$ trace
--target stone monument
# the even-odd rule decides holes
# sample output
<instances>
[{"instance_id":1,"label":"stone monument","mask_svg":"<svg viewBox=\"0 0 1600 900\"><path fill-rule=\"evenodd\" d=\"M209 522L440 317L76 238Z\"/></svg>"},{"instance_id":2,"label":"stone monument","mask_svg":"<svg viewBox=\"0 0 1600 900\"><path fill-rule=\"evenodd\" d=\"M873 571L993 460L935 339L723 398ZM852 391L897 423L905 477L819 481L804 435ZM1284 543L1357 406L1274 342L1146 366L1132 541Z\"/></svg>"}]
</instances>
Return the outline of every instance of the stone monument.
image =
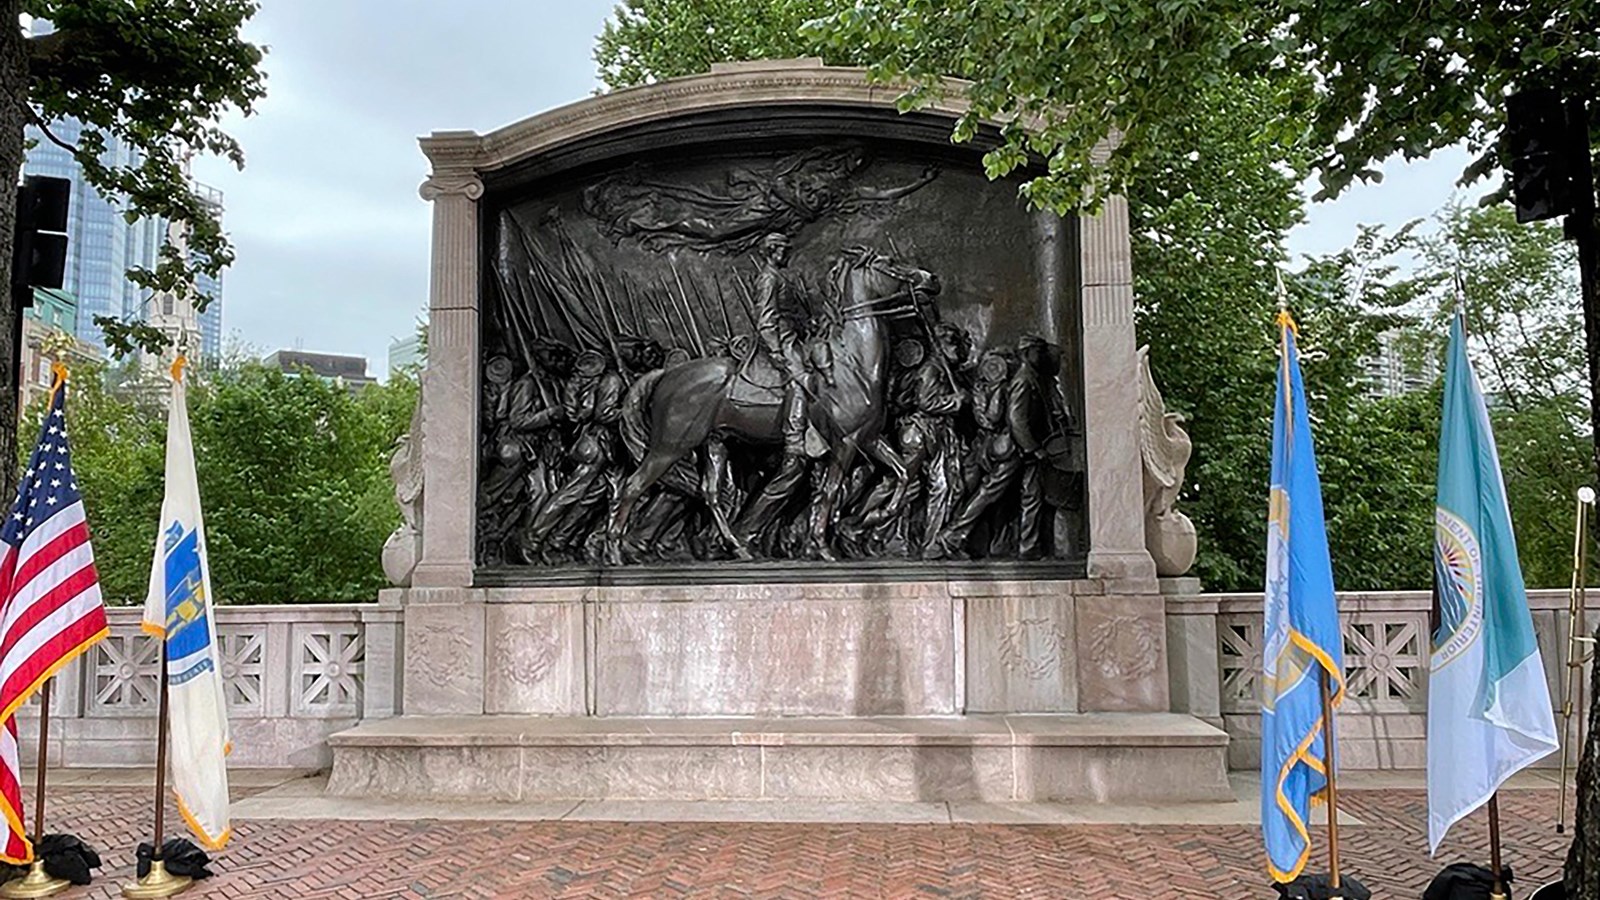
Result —
<instances>
[{"instance_id":1,"label":"stone monument","mask_svg":"<svg viewBox=\"0 0 1600 900\"><path fill-rule=\"evenodd\" d=\"M989 182L978 159L997 133L951 144L952 104L899 115L895 95L860 71L792 60L715 66L709 73L596 96L487 133L437 132L421 141L433 171L421 189L434 214L428 357L418 421L394 463L401 503L415 505L384 554L403 622L402 714L334 736L334 793L484 798L1176 800L1226 797L1224 733L1170 709L1161 575L1185 567L1175 496L1186 457L1135 345L1126 202L1112 197L1098 215L1074 219L1028 210L1013 181Z\"/></svg>"}]
</instances>

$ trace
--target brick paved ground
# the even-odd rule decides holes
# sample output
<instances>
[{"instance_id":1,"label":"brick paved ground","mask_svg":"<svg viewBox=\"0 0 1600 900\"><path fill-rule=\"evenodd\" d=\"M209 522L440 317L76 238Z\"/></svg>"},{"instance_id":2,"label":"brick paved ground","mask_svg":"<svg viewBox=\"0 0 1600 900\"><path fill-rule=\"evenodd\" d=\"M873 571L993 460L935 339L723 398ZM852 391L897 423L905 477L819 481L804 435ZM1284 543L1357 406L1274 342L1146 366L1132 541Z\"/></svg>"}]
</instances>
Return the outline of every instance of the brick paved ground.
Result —
<instances>
[{"instance_id":1,"label":"brick paved ground","mask_svg":"<svg viewBox=\"0 0 1600 900\"><path fill-rule=\"evenodd\" d=\"M246 821L237 823L237 840L214 864L219 874L185 896L298 898L624 898L725 897L1102 898L1204 897L1231 900L1273 897L1258 866L1258 832L1252 827L678 824L445 822ZM1487 858L1482 815L1458 825L1438 862L1426 859L1423 823L1424 795L1418 790L1346 791L1346 807L1367 825L1344 828L1346 863L1384 898L1420 898L1422 886L1446 861ZM52 826L68 826L102 850L106 865L91 888L75 889L62 897L111 898L131 874L133 837L148 830L147 791L74 788L52 795ZM1508 858L1519 871L1520 896L1557 874L1567 841L1552 831L1557 795L1554 790L1516 790L1502 795Z\"/></svg>"}]
</instances>

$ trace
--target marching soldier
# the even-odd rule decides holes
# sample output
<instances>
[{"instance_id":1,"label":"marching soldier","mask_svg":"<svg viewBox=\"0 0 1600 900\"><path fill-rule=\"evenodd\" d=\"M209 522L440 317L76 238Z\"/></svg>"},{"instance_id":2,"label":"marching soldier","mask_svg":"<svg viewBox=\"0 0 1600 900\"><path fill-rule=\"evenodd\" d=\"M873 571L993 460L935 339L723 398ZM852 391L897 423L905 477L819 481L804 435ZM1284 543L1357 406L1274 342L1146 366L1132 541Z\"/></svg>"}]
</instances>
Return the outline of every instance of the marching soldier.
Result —
<instances>
[{"instance_id":1,"label":"marching soldier","mask_svg":"<svg viewBox=\"0 0 1600 900\"><path fill-rule=\"evenodd\" d=\"M529 549L537 547L546 560L555 548L548 539L557 526L584 501L591 497L591 491L601 482L616 453L614 426L620 417L624 383L621 375L608 367L604 356L594 350L585 350L578 356L572 375L562 387L560 405L540 411L534 418L559 419L573 427L567 459L573 467L561 485L540 508L524 534L524 546Z\"/></svg>"}]
</instances>

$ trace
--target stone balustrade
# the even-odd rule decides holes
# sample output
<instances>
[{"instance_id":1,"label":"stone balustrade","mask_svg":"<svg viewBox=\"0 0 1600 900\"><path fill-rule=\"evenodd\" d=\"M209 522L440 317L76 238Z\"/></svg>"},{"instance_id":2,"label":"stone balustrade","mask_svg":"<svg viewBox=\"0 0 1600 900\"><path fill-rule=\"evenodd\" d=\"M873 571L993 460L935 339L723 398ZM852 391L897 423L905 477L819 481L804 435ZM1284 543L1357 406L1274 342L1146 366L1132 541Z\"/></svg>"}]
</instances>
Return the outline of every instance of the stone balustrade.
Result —
<instances>
[{"instance_id":1,"label":"stone balustrade","mask_svg":"<svg viewBox=\"0 0 1600 900\"><path fill-rule=\"evenodd\" d=\"M1345 592L1338 595L1344 634L1344 658L1349 701L1338 721L1343 766L1356 769L1422 769L1426 762L1425 736L1431 596L1429 591ZM1230 768L1257 768L1260 761L1259 674L1262 666L1262 594L1173 594L1166 596L1170 680L1174 711L1186 712L1224 728L1230 736ZM1568 668L1568 593L1564 590L1529 591L1529 602L1554 706L1559 715ZM1600 619L1600 590L1588 609L1585 633L1592 633ZM1559 765L1559 757L1552 757L1543 764Z\"/></svg>"},{"instance_id":2,"label":"stone balustrade","mask_svg":"<svg viewBox=\"0 0 1600 900\"><path fill-rule=\"evenodd\" d=\"M217 607L217 627L233 748L231 762L238 766L314 768L330 764L327 737L368 717L381 718L396 713L400 609L377 604L300 604L292 605ZM159 662L156 640L140 630L141 608L121 607L109 610L110 635L56 675L51 698L51 764L80 767L153 765ZM36 712L24 711L21 726L24 760L31 761L36 753Z\"/></svg>"},{"instance_id":3,"label":"stone balustrade","mask_svg":"<svg viewBox=\"0 0 1600 900\"><path fill-rule=\"evenodd\" d=\"M402 609L391 603L220 607L216 612L236 766L317 768L331 762L328 736L358 723L397 715L403 664ZM1349 768L1421 768L1424 764L1430 596L1429 592L1342 592L1346 673L1351 699L1339 721L1343 765ZM1186 592L1193 582L1177 582L1165 598L1171 708L1223 728L1230 735L1229 765L1239 770L1259 766L1258 674L1260 669L1261 595ZM57 675L52 697L51 760L55 766L150 766L154 761L158 658L154 640L140 631L138 608L110 609L111 635ZM1566 591L1530 591L1529 600L1555 707L1560 711L1567 669L1568 623ZM37 698L22 715L23 758L34 758ZM1600 602L1590 604L1585 630L1600 626Z\"/></svg>"}]
</instances>

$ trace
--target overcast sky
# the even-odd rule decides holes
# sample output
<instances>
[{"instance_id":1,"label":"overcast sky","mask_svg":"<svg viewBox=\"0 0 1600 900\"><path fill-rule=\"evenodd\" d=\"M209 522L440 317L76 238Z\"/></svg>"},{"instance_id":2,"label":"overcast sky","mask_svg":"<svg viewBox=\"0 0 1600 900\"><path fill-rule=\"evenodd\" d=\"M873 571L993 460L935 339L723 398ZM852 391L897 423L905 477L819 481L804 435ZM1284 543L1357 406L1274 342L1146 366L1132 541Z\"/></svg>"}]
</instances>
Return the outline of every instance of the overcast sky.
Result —
<instances>
[{"instance_id":1,"label":"overcast sky","mask_svg":"<svg viewBox=\"0 0 1600 900\"><path fill-rule=\"evenodd\" d=\"M591 45L615 0L345 0L266 0L246 30L250 40L267 45L268 93L253 117L227 122L248 156L243 173L218 160L196 161L195 176L226 193L225 226L237 246L237 260L224 277L224 334L262 352L294 347L367 356L370 372L382 376L390 340L411 333L427 302L430 210L416 192L428 169L415 139L431 131L462 128L485 131L585 96L597 89ZM1309 222L1290 235L1294 253L1332 252L1347 245L1361 222L1399 223L1431 214L1449 199L1466 155L1449 153L1416 165L1390 164L1384 184L1353 189L1335 203L1312 206Z\"/></svg>"}]
</instances>

